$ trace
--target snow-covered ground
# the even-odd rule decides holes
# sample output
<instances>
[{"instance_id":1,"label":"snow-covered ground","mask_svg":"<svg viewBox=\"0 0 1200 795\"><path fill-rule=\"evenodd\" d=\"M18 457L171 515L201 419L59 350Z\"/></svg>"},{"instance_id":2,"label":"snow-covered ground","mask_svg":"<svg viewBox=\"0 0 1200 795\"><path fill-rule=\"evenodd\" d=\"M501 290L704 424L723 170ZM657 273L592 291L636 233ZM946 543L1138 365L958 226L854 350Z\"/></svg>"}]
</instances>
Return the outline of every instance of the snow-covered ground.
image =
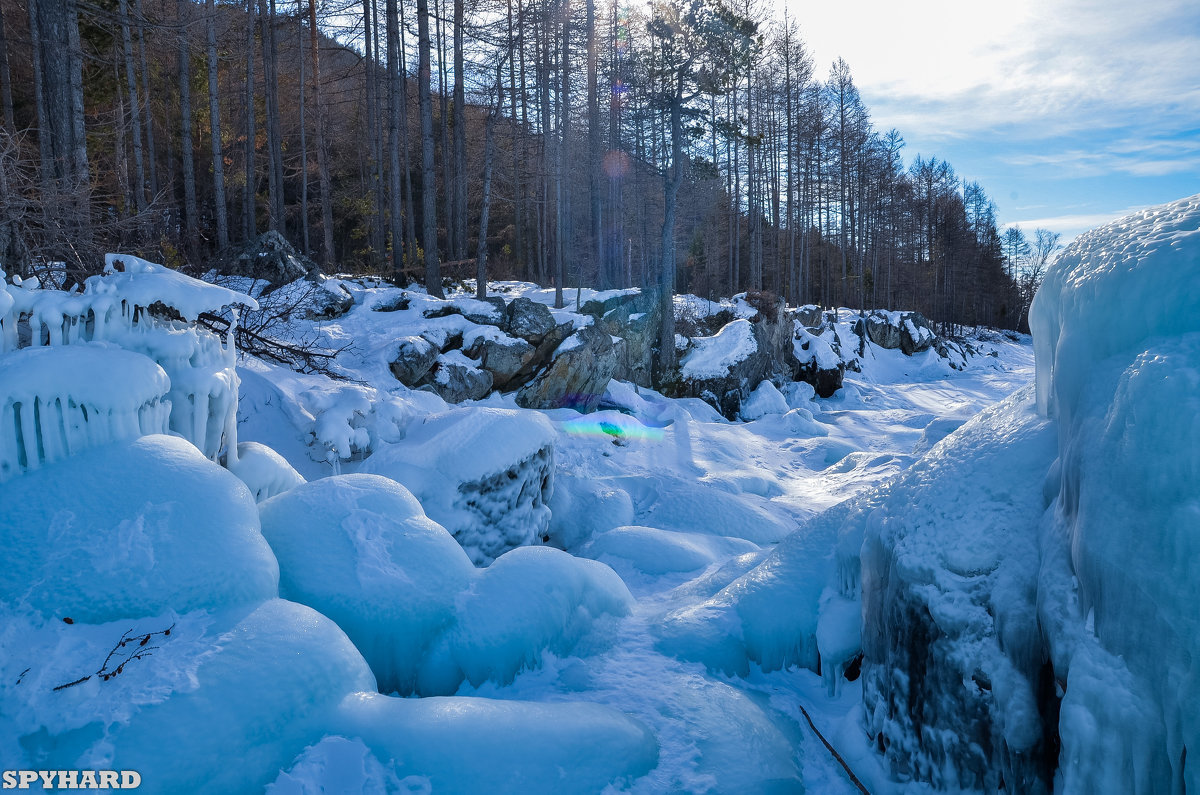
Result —
<instances>
[{"instance_id":1,"label":"snow-covered ground","mask_svg":"<svg viewBox=\"0 0 1200 795\"><path fill-rule=\"evenodd\" d=\"M824 589L838 573L834 542L812 554L804 602L771 601L771 572L781 542L823 511L894 478L979 411L1033 381L1030 340L983 332L962 372L931 350L912 356L870 345L835 397L817 400L807 384L763 385L742 407L750 421L728 421L699 399L669 399L649 389L613 380L596 412L519 410L511 393L450 407L437 395L401 386L388 368L401 338L491 334L457 314L423 317L440 303L417 291L343 279L356 305L337 320L292 319L288 335L338 351L331 365L338 379L244 356L239 362L238 459L225 472L181 440L130 432L113 442L0 482L0 530L13 552L0 581L0 756L9 767L135 767L151 791L232 791L271 782L272 791L595 791L607 785L637 792L856 792L847 774L814 733L801 707L872 792L923 791L925 785L893 783L867 739L859 681L828 664L820 677L810 636L819 615L843 610ZM815 634L825 656L859 625L850 611L843 630ZM552 292L504 282L501 294L550 304ZM554 320L582 326L573 294ZM450 297L465 313L493 311L464 294ZM167 388L160 384L137 402L157 399ZM584 290L582 302L613 297Z\"/></svg>"},{"instance_id":2,"label":"snow-covered ground","mask_svg":"<svg viewBox=\"0 0 1200 795\"><path fill-rule=\"evenodd\" d=\"M699 399L674 400L624 382L612 382L601 411L583 415L568 409L541 412L553 425L555 486L548 537L572 554L602 561L618 572L635 599L628 615L581 640L568 654L542 653L539 664L506 681L463 682L457 695L540 702L596 701L633 716L650 729L659 746L658 765L631 785L637 792L857 791L809 727L798 707L803 706L873 792L901 791L866 744L857 682L847 682L834 699L816 673L796 666L764 673L756 663L743 675L731 675L676 656L662 639L665 617L701 604L752 568L806 519L903 471L918 457L977 412L1033 380L1032 347L1029 340L985 332L974 342L981 351L961 373L931 351L913 356L869 346L861 373L847 373L846 387L830 400L815 399L808 385L798 384L763 401L765 414L752 422L729 422ZM340 395L361 388L256 362L244 362L240 438L258 440L282 452L309 478L354 471L390 472L373 461L403 459L413 451L426 467L428 452L403 440L382 444L365 460L316 461L301 437L293 404L337 406ZM397 313L370 312L369 307L394 301L400 291L380 287L358 297L360 305L342 318L320 324L317 336L328 346L352 345L337 357L342 373L377 390L360 408L379 405L390 393L417 414L441 409L432 395L417 396L395 383L386 368L390 340L418 329L397 328ZM473 456L484 455L529 443L498 430L491 441L480 431L465 448ZM511 397L495 396L458 412L476 412L482 424L489 408L517 409ZM521 294L549 303L553 294L510 282L505 298ZM462 322L454 316L438 320L448 325Z\"/></svg>"}]
</instances>

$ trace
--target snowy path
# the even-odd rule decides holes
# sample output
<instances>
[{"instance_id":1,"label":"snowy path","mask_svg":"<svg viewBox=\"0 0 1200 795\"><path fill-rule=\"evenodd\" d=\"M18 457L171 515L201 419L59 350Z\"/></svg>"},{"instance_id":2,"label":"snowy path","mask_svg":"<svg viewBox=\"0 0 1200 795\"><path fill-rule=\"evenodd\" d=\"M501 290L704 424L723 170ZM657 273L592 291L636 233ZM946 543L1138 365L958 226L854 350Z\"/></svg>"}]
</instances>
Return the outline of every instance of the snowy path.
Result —
<instances>
[{"instance_id":1,"label":"snowy path","mask_svg":"<svg viewBox=\"0 0 1200 795\"><path fill-rule=\"evenodd\" d=\"M837 697L829 697L824 681L808 670L754 671L746 679L712 674L700 663L682 662L656 648L656 624L665 613L702 602L759 561L772 544L764 539L793 528L803 519L888 478L911 464L914 449L932 444L975 413L1032 379L1032 352L1027 346L1005 345L999 358L952 377L926 381L895 371L848 378L851 387L814 416L828 436L792 436L777 415L742 424L681 414L658 441L630 439L618 446L608 437L562 434L556 447L559 472L620 485L632 497L635 524L668 529L693 540L725 542L731 553L699 571L660 573L662 560L600 556L623 576L638 600L636 611L608 636L596 632L590 646L521 674L511 686L464 687L460 693L496 698L553 701L599 701L633 715L650 727L660 742L660 765L634 788L638 792L859 792L802 718L800 704L872 792L895 792L878 757L869 749L858 718L859 684L846 682ZM746 538L758 541L762 551L743 556Z\"/></svg>"}]
</instances>

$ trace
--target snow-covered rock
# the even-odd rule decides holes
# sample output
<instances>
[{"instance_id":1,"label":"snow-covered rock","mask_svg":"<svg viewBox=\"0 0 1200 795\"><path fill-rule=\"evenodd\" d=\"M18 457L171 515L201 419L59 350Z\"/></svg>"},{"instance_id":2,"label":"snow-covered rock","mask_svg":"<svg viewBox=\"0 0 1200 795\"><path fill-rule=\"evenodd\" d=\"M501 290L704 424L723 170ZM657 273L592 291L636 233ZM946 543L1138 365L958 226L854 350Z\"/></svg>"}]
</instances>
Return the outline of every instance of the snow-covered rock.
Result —
<instances>
[{"instance_id":1,"label":"snow-covered rock","mask_svg":"<svg viewBox=\"0 0 1200 795\"><path fill-rule=\"evenodd\" d=\"M394 352L389 358L389 368L397 380L406 386L415 387L438 361L439 348L423 336L408 335L397 340Z\"/></svg>"},{"instance_id":2,"label":"snow-covered rock","mask_svg":"<svg viewBox=\"0 0 1200 795\"><path fill-rule=\"evenodd\" d=\"M7 564L0 572L0 601L24 607L46 617L66 617L94 623L125 617L158 615L169 609L181 611L255 603L277 596L278 572L276 561L259 531L258 513L249 490L233 475L203 457L190 443L175 437L153 435L94 448L0 484L0 546L5 550Z\"/></svg>"},{"instance_id":3,"label":"snow-covered rock","mask_svg":"<svg viewBox=\"0 0 1200 795\"><path fill-rule=\"evenodd\" d=\"M752 421L773 414L784 414L788 412L789 408L787 400L775 385L769 381L763 381L752 393L748 399L741 405L740 415L743 420Z\"/></svg>"},{"instance_id":4,"label":"snow-covered rock","mask_svg":"<svg viewBox=\"0 0 1200 795\"><path fill-rule=\"evenodd\" d=\"M598 406L620 362L621 354L608 333L592 324L577 331L559 345L545 369L517 392L517 402L521 407L546 409L567 407L585 411L593 410Z\"/></svg>"},{"instance_id":5,"label":"snow-covered rock","mask_svg":"<svg viewBox=\"0 0 1200 795\"><path fill-rule=\"evenodd\" d=\"M522 296L513 299L507 306L504 328L511 335L525 340L535 345L541 343L556 327L557 323L550 311L545 305Z\"/></svg>"},{"instance_id":6,"label":"snow-covered rock","mask_svg":"<svg viewBox=\"0 0 1200 795\"><path fill-rule=\"evenodd\" d=\"M330 617L344 630L370 664L383 692L414 693L417 671L426 650L454 616L455 598L466 588L475 570L469 558L444 529L427 518L415 498L401 485L380 476L359 474L328 477L296 488L261 505L262 531L280 563L280 595L307 605Z\"/></svg>"},{"instance_id":7,"label":"snow-covered rock","mask_svg":"<svg viewBox=\"0 0 1200 795\"><path fill-rule=\"evenodd\" d=\"M484 397L491 391L493 383L492 373L479 367L459 351L451 351L439 355L435 364L422 381L423 386L437 394L448 403L457 403L467 400L478 400Z\"/></svg>"},{"instance_id":8,"label":"snow-covered rock","mask_svg":"<svg viewBox=\"0 0 1200 795\"><path fill-rule=\"evenodd\" d=\"M549 525L550 511L546 504L553 491L553 426L541 414L493 408L461 408L428 416L410 426L405 440L382 447L364 463L363 471L384 475L402 484L418 498L429 517L450 531L477 564L487 564L507 549L539 542Z\"/></svg>"},{"instance_id":9,"label":"snow-covered rock","mask_svg":"<svg viewBox=\"0 0 1200 795\"><path fill-rule=\"evenodd\" d=\"M236 461L231 461L227 468L249 488L256 501L260 503L272 497L287 491L305 482L303 476L298 473L284 457L266 445L255 442L243 442L238 444Z\"/></svg>"}]
</instances>

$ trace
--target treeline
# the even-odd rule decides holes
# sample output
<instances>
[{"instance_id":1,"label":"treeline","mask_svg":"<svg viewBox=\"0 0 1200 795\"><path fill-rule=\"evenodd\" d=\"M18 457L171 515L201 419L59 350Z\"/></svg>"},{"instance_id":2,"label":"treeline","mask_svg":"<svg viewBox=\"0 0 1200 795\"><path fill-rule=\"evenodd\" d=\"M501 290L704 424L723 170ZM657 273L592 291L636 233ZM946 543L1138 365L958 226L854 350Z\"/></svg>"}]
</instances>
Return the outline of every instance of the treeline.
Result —
<instances>
[{"instance_id":1,"label":"treeline","mask_svg":"<svg viewBox=\"0 0 1200 795\"><path fill-rule=\"evenodd\" d=\"M1000 236L993 203L979 184L960 180L946 161L918 158L905 168L900 133L876 129L843 60L819 75L794 20L774 18L753 0L663 0L650 4L588 0L0 0L0 83L4 129L0 139L0 255L7 271L29 273L58 260L78 275L95 268L103 249L131 250L175 264L202 263L273 229L328 268L420 280L439 293L445 276L520 277L557 288L647 286L714 296L765 288L795 303L917 309L944 324L1021 325L1028 300L1029 245Z\"/></svg>"}]
</instances>

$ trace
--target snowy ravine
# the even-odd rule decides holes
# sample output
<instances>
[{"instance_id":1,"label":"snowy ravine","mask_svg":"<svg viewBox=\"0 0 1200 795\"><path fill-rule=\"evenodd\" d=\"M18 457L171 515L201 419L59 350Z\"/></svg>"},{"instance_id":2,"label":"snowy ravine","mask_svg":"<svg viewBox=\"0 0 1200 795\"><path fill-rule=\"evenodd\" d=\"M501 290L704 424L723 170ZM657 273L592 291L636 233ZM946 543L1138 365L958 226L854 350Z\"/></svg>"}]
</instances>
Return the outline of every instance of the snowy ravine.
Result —
<instances>
[{"instance_id":1,"label":"snowy ravine","mask_svg":"<svg viewBox=\"0 0 1200 795\"><path fill-rule=\"evenodd\" d=\"M619 379L586 401L598 411L519 409L516 391L455 404L398 382L397 355L409 350L449 380L476 368L463 351L531 350L484 320L506 308L454 294L446 301L364 280L325 280L319 289L347 305L333 320L293 315L282 327L293 339L335 350L333 378L241 356L191 320L235 303L248 310L313 289L301 282L265 295L249 281L217 289L134 259L75 295L5 286L0 295L0 550L0 769L137 769L147 792L859 792L813 726L872 793L979 790L1140 793L1198 791L1200 527L1200 196L1083 235L1057 262L1033 308L1034 339L980 332L969 360L855 344L850 316L832 330L862 363L833 397L820 400L807 384L761 385L728 421L700 398L672 398ZM537 310L564 359L599 334L572 303L563 310ZM550 304L552 293L521 283L497 284L506 304ZM580 304L615 297L582 290Z\"/></svg>"}]
</instances>

